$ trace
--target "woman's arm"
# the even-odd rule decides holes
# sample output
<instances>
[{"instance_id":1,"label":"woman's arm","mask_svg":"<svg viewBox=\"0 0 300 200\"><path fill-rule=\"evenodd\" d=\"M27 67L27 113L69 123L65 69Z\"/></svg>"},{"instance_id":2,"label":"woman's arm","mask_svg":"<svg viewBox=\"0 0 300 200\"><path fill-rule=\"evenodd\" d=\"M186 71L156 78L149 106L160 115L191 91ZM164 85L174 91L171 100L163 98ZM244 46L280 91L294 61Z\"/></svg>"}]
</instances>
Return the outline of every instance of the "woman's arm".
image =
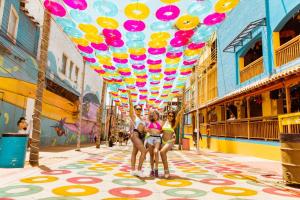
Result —
<instances>
[{"instance_id":1,"label":"woman's arm","mask_svg":"<svg viewBox=\"0 0 300 200\"><path fill-rule=\"evenodd\" d=\"M177 113L175 121L175 124L172 128L174 129L178 126L179 122L181 119L185 109L186 105L183 105L180 111Z\"/></svg>"},{"instance_id":2,"label":"woman's arm","mask_svg":"<svg viewBox=\"0 0 300 200\"><path fill-rule=\"evenodd\" d=\"M128 91L129 105L129 115L133 123L135 120L134 111L133 102L132 104L131 93L129 89Z\"/></svg>"}]
</instances>

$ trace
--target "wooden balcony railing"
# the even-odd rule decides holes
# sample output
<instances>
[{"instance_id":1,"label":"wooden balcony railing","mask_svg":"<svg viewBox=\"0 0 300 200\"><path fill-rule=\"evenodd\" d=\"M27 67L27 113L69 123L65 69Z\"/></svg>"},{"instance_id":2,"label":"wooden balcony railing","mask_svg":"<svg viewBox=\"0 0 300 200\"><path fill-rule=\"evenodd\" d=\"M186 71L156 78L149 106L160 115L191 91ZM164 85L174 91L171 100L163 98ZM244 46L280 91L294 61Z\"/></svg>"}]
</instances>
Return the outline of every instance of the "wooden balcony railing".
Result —
<instances>
[{"instance_id":1,"label":"wooden balcony railing","mask_svg":"<svg viewBox=\"0 0 300 200\"><path fill-rule=\"evenodd\" d=\"M264 69L263 62L263 57L261 57L246 66L240 71L240 81L241 83L250 79L262 73L263 73Z\"/></svg>"},{"instance_id":2,"label":"wooden balcony railing","mask_svg":"<svg viewBox=\"0 0 300 200\"><path fill-rule=\"evenodd\" d=\"M300 35L299 35L288 42L282 45L277 49L275 50L276 60L276 66L279 67L295 59L300 57Z\"/></svg>"},{"instance_id":3,"label":"wooden balcony railing","mask_svg":"<svg viewBox=\"0 0 300 200\"><path fill-rule=\"evenodd\" d=\"M224 122L220 122L210 123L210 135L215 136L229 137L236 138L258 139L273 140L279 140L278 118L274 117L260 117L256 118L236 120L233 120Z\"/></svg>"},{"instance_id":4,"label":"wooden balcony railing","mask_svg":"<svg viewBox=\"0 0 300 200\"><path fill-rule=\"evenodd\" d=\"M217 48L215 47L211 49L211 55L210 56L211 60L211 64L215 64L217 61Z\"/></svg>"}]
</instances>

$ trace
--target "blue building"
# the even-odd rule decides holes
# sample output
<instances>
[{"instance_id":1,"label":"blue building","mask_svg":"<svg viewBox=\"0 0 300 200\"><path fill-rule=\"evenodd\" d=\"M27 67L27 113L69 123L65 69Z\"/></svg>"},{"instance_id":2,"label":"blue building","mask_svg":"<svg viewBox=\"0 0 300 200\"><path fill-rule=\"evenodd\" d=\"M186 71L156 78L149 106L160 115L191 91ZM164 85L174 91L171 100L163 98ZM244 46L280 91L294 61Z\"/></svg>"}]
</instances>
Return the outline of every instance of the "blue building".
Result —
<instances>
[{"instance_id":1,"label":"blue building","mask_svg":"<svg viewBox=\"0 0 300 200\"><path fill-rule=\"evenodd\" d=\"M98 131L97 116L97 109L100 103L101 89L102 81L97 74L85 64L80 54L72 42L63 32L59 26L52 19L51 24L48 59L48 69L46 75L46 89L44 93L43 101L41 146L73 144L76 143L76 133L78 130L79 121L78 117L79 111L79 97L82 91L84 92L83 120L82 121L82 142L88 142L92 141L94 134ZM39 46L41 39L41 29L43 21L43 15L44 9L42 3L37 0L28 1L10 0L1 0L0 3L0 105L0 133L17 132L17 122L20 117L26 116L29 124L29 129L32 130L32 119L34 104L38 68L37 61L39 57ZM89 78L83 78L84 73Z\"/></svg>"},{"instance_id":2,"label":"blue building","mask_svg":"<svg viewBox=\"0 0 300 200\"><path fill-rule=\"evenodd\" d=\"M201 145L215 150L234 153L240 153L278 160L280 159L278 120L278 115L287 113L300 112L300 0L240 0L238 6L227 15L226 20L217 28L216 37L203 51L203 57L208 57L210 63L207 64L207 59L200 59L195 75L198 79L192 78L192 85L198 80L199 90L198 102L186 117L191 124L184 128L190 132L196 128L196 111L198 109L201 134L210 135L209 140L204 139ZM217 73L217 94L209 95L211 86L213 85L215 76L210 76L215 66ZM216 46L217 52L216 63L211 63L216 59L212 59L213 50ZM195 86L191 86L190 93L195 93ZM191 96L192 100L197 98ZM295 130L300 127L295 126Z\"/></svg>"}]
</instances>

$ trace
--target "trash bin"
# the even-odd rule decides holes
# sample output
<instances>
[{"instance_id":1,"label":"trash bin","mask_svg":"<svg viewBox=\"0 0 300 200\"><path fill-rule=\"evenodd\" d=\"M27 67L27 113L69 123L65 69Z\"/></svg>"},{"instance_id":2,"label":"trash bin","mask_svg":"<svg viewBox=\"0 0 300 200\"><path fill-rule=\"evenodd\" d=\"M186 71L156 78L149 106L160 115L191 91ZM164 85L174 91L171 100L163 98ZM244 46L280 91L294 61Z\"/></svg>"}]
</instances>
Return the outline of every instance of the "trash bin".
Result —
<instances>
[{"instance_id":1,"label":"trash bin","mask_svg":"<svg viewBox=\"0 0 300 200\"><path fill-rule=\"evenodd\" d=\"M283 171L283 177L284 181L288 184L294 184L299 185L300 183L300 161L299 157L300 153L300 134L298 133L296 134L280 134L281 148L282 165Z\"/></svg>"},{"instance_id":2,"label":"trash bin","mask_svg":"<svg viewBox=\"0 0 300 200\"><path fill-rule=\"evenodd\" d=\"M1 135L0 136L0 168L23 168L25 163L26 153L28 138L28 134L10 133L6 133Z\"/></svg>"},{"instance_id":3,"label":"trash bin","mask_svg":"<svg viewBox=\"0 0 300 200\"><path fill-rule=\"evenodd\" d=\"M188 150L189 152L190 148L190 139L188 138L182 138L182 149L184 150Z\"/></svg>"}]
</instances>

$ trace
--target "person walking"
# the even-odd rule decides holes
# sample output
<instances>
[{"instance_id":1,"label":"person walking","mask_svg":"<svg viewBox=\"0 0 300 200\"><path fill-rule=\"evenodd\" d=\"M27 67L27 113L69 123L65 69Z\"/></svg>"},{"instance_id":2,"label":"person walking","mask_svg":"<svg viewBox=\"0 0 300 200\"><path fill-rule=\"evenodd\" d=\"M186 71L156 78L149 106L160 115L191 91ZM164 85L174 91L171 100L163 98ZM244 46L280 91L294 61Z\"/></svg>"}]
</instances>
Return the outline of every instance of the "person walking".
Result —
<instances>
[{"instance_id":1,"label":"person walking","mask_svg":"<svg viewBox=\"0 0 300 200\"><path fill-rule=\"evenodd\" d=\"M129 113L131 121L133 128L130 138L133 144L132 154L131 155L131 175L141 177L145 177L145 176L142 170L142 166L146 156L147 150L144 145L145 136L146 134L145 129L146 123L143 119L141 114L142 112L142 106L138 105L133 106L131 95L130 91L128 89L129 103ZM139 150L141 153L139 160L137 171L136 170L136 157Z\"/></svg>"}]
</instances>

